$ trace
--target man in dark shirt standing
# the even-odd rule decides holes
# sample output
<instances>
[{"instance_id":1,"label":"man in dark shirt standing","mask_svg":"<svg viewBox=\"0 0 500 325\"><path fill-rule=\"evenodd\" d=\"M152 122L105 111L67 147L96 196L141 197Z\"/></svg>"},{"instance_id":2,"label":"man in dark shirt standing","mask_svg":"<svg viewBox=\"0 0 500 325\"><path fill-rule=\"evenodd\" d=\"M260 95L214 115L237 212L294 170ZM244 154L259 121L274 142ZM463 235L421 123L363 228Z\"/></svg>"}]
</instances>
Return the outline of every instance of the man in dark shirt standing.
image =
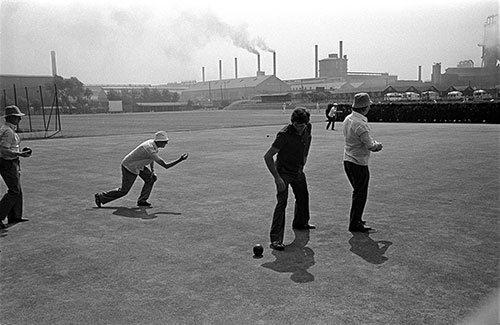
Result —
<instances>
[{"instance_id":1,"label":"man in dark shirt standing","mask_svg":"<svg viewBox=\"0 0 500 325\"><path fill-rule=\"evenodd\" d=\"M284 250L285 247L283 243L285 223L285 217L288 195L288 184L292 187L293 192L295 196L295 203L294 218L292 224L293 229L304 230L315 229L315 226L309 224L310 215L309 212L309 196L306 179L303 169L306 163L312 137L311 134L312 126L310 123L310 113L305 107L296 107L292 113L291 118L291 123L280 130L277 135L272 145L264 155L264 159L267 167L274 178L277 189L277 204L274 211L270 234L271 243L270 247L277 250ZM277 156L276 160L273 159L276 154Z\"/></svg>"}]
</instances>

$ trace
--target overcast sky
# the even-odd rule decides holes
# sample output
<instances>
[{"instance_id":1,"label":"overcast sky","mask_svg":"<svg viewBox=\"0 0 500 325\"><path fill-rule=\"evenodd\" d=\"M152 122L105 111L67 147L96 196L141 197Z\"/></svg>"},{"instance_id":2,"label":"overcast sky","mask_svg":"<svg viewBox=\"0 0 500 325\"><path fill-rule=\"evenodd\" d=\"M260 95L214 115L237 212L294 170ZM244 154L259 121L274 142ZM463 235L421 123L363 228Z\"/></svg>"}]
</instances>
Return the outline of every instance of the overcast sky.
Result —
<instances>
[{"instance_id":1,"label":"overcast sky","mask_svg":"<svg viewBox=\"0 0 500 325\"><path fill-rule=\"evenodd\" d=\"M422 80L430 80L432 63L441 62L443 69L456 66L459 61L472 59L477 67L481 65L481 48L477 45L483 42L486 17L499 13L498 0L347 0L343 1L329 0L231 0L165 0L161 1L143 0L64 0L1 0L0 27L0 74L51 75L50 51L56 51L58 74L66 78L75 77L87 84L100 83L145 83L154 84L190 80L201 81L204 66L206 80L219 79L219 59L223 65L223 78L234 78L234 58L238 57L238 77L255 76L257 69L257 57L253 52L261 52L261 70L272 75L272 50L277 52L277 76L282 79L314 77L314 46L318 44L320 60L330 53L339 53L339 40L343 41L343 54L347 55L349 71L362 72L387 72L401 79L418 79L418 65L422 66Z\"/></svg>"}]
</instances>

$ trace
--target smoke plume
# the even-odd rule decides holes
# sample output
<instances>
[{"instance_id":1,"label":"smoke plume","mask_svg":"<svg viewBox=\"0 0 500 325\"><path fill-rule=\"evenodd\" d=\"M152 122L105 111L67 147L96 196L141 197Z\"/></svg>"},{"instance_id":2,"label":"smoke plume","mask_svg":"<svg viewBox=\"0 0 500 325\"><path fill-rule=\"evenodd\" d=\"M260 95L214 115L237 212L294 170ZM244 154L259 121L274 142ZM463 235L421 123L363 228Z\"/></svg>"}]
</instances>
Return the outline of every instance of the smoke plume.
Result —
<instances>
[{"instance_id":1,"label":"smoke plume","mask_svg":"<svg viewBox=\"0 0 500 325\"><path fill-rule=\"evenodd\" d=\"M195 15L187 12L182 12L178 18L172 21L169 28L176 31L173 35L179 39L170 43L175 44L184 44L182 49L170 47L167 44L164 48L167 55L178 57L183 55L188 57L188 53L203 46L213 38L221 38L230 40L236 46L254 54L259 54L259 50L274 52L265 42L261 37L252 38L249 33L246 25L232 26L222 21L216 16L210 12L199 15Z\"/></svg>"}]
</instances>

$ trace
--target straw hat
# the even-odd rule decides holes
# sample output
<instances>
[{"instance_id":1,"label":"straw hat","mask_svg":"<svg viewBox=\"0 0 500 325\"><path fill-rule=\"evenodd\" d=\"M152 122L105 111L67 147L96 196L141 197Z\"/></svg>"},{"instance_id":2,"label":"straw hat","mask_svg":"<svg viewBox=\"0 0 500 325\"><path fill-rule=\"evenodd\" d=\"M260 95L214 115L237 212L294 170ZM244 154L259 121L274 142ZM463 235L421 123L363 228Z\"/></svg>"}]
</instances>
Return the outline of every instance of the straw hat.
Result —
<instances>
[{"instance_id":1,"label":"straw hat","mask_svg":"<svg viewBox=\"0 0 500 325\"><path fill-rule=\"evenodd\" d=\"M357 93L354 97L354 101L352 107L353 108L362 108L367 107L373 103L367 93Z\"/></svg>"},{"instance_id":2,"label":"straw hat","mask_svg":"<svg viewBox=\"0 0 500 325\"><path fill-rule=\"evenodd\" d=\"M14 105L10 105L10 106L5 107L5 113L3 116L3 117L12 116L17 116L21 117L26 115L22 113L18 107Z\"/></svg>"},{"instance_id":3,"label":"straw hat","mask_svg":"<svg viewBox=\"0 0 500 325\"><path fill-rule=\"evenodd\" d=\"M166 132L164 131L159 131L155 133L155 137L154 141L161 142L168 142L168 137Z\"/></svg>"}]
</instances>

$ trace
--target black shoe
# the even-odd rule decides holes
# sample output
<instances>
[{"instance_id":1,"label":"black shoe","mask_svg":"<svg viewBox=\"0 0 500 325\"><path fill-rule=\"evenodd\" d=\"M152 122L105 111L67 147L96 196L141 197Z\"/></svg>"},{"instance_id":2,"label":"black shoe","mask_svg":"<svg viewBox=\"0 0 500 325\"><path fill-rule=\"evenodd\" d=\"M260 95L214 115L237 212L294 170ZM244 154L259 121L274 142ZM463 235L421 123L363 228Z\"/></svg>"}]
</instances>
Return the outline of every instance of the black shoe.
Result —
<instances>
[{"instance_id":1,"label":"black shoe","mask_svg":"<svg viewBox=\"0 0 500 325\"><path fill-rule=\"evenodd\" d=\"M29 221L29 219L25 219L21 218L22 219L8 220L8 224L14 224L18 223L25 222Z\"/></svg>"},{"instance_id":2,"label":"black shoe","mask_svg":"<svg viewBox=\"0 0 500 325\"><path fill-rule=\"evenodd\" d=\"M307 224L306 225L293 227L293 229L299 230L303 230L316 229L316 226L315 225Z\"/></svg>"},{"instance_id":3,"label":"black shoe","mask_svg":"<svg viewBox=\"0 0 500 325\"><path fill-rule=\"evenodd\" d=\"M368 232L372 230L372 228L364 226L365 225L358 225L360 226L353 227L349 227L349 231L352 232Z\"/></svg>"},{"instance_id":4,"label":"black shoe","mask_svg":"<svg viewBox=\"0 0 500 325\"><path fill-rule=\"evenodd\" d=\"M270 248L277 250L282 251L286 248L285 247L281 242L277 241L270 243Z\"/></svg>"},{"instance_id":5,"label":"black shoe","mask_svg":"<svg viewBox=\"0 0 500 325\"><path fill-rule=\"evenodd\" d=\"M150 203L146 201L140 201L142 202L137 202L137 206L147 207L151 207L151 203Z\"/></svg>"},{"instance_id":6,"label":"black shoe","mask_svg":"<svg viewBox=\"0 0 500 325\"><path fill-rule=\"evenodd\" d=\"M98 208L101 208L102 203L99 196L99 193L97 193L94 195L95 199L95 203Z\"/></svg>"}]
</instances>

